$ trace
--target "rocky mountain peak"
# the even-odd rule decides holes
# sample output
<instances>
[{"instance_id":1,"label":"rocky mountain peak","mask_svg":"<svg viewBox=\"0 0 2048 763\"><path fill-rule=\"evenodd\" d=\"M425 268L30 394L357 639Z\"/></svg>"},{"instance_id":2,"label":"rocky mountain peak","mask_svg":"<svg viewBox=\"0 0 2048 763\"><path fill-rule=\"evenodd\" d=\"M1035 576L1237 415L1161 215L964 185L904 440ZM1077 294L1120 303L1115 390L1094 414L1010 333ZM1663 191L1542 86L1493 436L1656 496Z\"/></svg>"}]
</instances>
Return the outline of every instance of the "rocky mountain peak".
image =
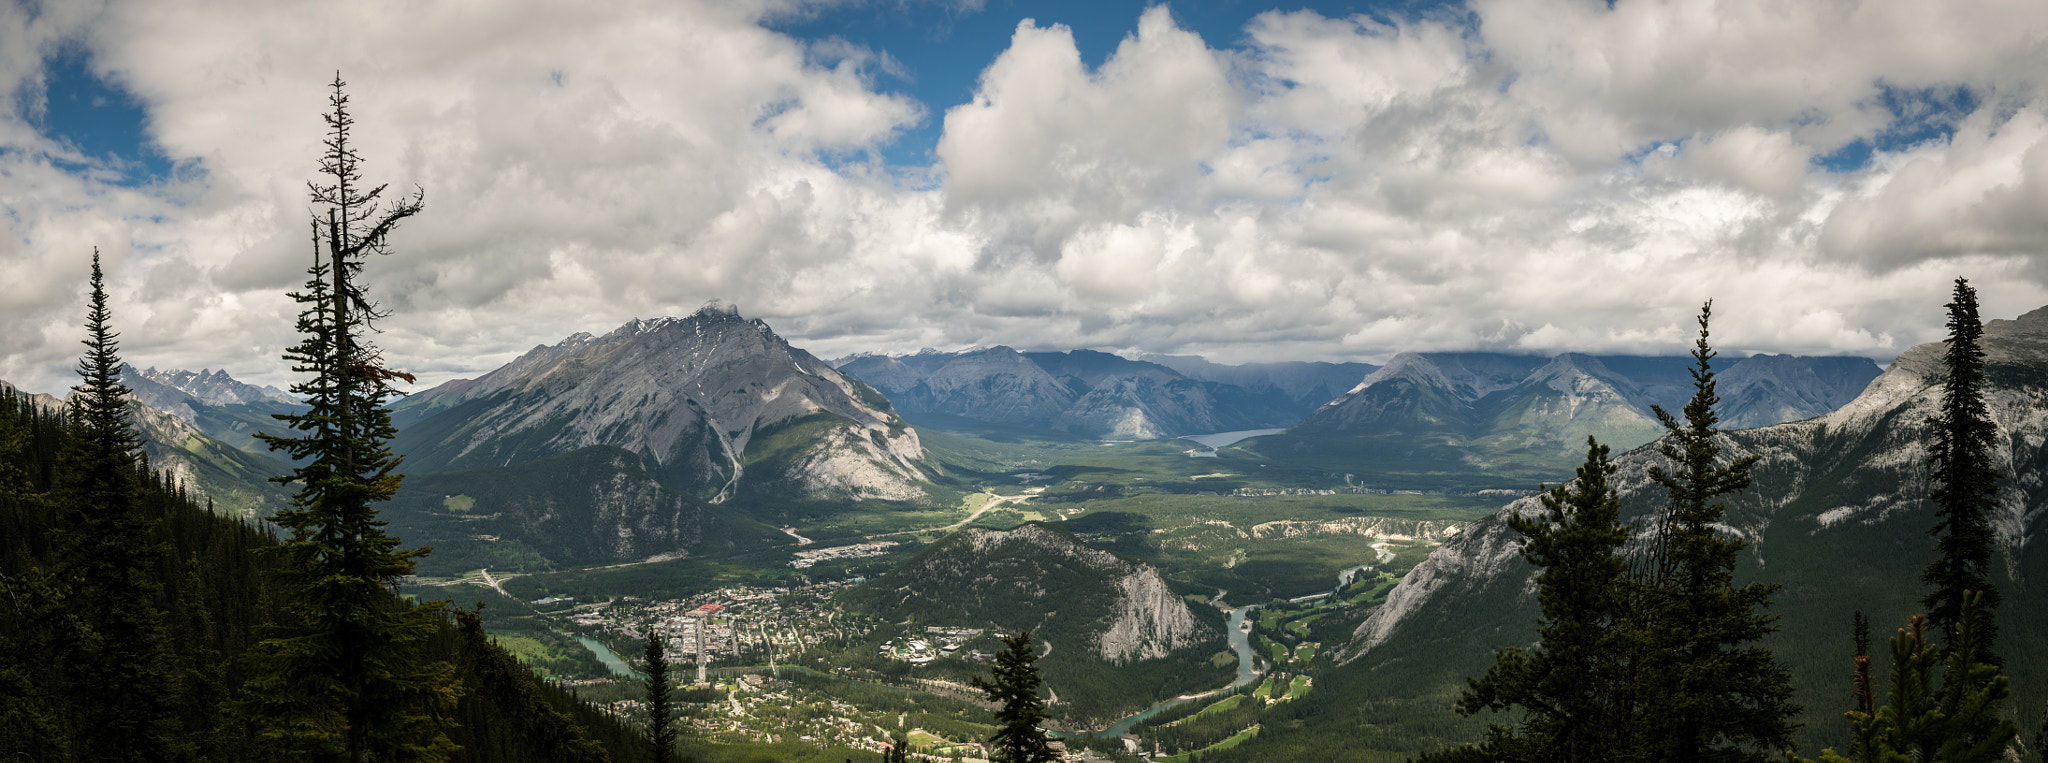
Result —
<instances>
[{"instance_id":1,"label":"rocky mountain peak","mask_svg":"<svg viewBox=\"0 0 2048 763\"><path fill-rule=\"evenodd\" d=\"M680 489L720 500L734 495L751 469L766 469L755 478L788 483L805 492L906 500L922 496L928 469L916 434L897 418L888 401L805 351L790 346L764 322L745 318L728 309L706 308L688 316L632 320L598 338L582 334L534 350L493 373L410 397L395 408L417 412L400 437L416 465L434 469L500 466L599 445L616 446L643 456L652 475ZM770 438L794 427L808 427L806 435Z\"/></svg>"},{"instance_id":2,"label":"rocky mountain peak","mask_svg":"<svg viewBox=\"0 0 2048 763\"><path fill-rule=\"evenodd\" d=\"M1376 385L1399 379L1433 388L1449 389L1452 384L1440 368L1424 355L1414 352L1404 352L1396 355L1381 367L1361 380L1350 392L1358 393Z\"/></svg>"},{"instance_id":3,"label":"rocky mountain peak","mask_svg":"<svg viewBox=\"0 0 2048 763\"><path fill-rule=\"evenodd\" d=\"M299 401L275 387L250 385L236 380L224 370L203 369L199 372L180 370L159 370L153 367L140 370L131 365L124 364L121 369L122 383L144 404L192 424L200 418L200 409L210 406L248 405L299 406Z\"/></svg>"}]
</instances>

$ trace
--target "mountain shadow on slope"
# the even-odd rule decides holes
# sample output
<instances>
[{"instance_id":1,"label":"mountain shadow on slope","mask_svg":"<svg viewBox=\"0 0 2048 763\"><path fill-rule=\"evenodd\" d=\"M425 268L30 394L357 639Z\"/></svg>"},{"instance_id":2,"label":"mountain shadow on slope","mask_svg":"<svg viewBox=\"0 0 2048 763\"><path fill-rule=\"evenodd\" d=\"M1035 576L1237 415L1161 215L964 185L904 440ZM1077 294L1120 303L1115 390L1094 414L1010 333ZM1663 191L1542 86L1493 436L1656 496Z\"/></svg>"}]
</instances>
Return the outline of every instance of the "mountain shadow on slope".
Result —
<instances>
[{"instance_id":1,"label":"mountain shadow on slope","mask_svg":"<svg viewBox=\"0 0 2048 763\"><path fill-rule=\"evenodd\" d=\"M509 467L411 475L384 513L395 533L436 550L419 564L420 575L450 575L485 567L512 572L536 572L568 567L636 562L655 557L684 557L754 546L785 536L772 528L666 488L644 472L637 455L611 446L594 446Z\"/></svg>"}]
</instances>

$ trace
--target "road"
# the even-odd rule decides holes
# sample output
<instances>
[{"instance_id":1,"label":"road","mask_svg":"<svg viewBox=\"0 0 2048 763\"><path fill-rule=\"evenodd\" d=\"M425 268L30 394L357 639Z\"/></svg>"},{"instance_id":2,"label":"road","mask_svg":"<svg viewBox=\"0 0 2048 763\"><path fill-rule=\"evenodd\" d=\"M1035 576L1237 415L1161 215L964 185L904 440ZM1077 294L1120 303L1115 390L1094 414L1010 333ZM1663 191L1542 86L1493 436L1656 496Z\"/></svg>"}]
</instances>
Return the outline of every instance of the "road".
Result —
<instances>
[{"instance_id":1,"label":"road","mask_svg":"<svg viewBox=\"0 0 2048 763\"><path fill-rule=\"evenodd\" d=\"M480 572L485 583L495 589L499 594L508 598L514 598L503 589L501 584L502 580L495 578L489 573L488 568L484 568ZM508 577L503 580L508 580L512 578Z\"/></svg>"},{"instance_id":2,"label":"road","mask_svg":"<svg viewBox=\"0 0 2048 763\"><path fill-rule=\"evenodd\" d=\"M502 588L502 583L520 576L520 574L514 574L501 577L494 577L487 569L479 570L479 574L466 576L449 581L417 583L422 586L444 587L461 584L471 584L480 582L494 589L501 595L509 599L518 600Z\"/></svg>"},{"instance_id":3,"label":"road","mask_svg":"<svg viewBox=\"0 0 2048 763\"><path fill-rule=\"evenodd\" d=\"M913 535L935 532L942 533L954 530L973 522L987 512L1008 504L1018 504L1036 497L1037 492L1042 492L1044 488L1033 488L1029 494L1010 496L995 495L985 504L960 521L942 527L903 531L866 536L868 540L887 537Z\"/></svg>"}]
</instances>

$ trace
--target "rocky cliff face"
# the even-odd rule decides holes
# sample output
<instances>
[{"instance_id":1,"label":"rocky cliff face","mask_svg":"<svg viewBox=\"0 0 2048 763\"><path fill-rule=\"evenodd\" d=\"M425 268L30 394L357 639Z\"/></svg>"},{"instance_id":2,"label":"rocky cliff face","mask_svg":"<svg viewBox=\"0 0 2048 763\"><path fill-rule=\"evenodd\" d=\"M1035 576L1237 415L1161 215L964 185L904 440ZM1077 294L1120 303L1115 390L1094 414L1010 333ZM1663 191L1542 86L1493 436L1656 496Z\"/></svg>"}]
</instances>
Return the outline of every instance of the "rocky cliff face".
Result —
<instances>
[{"instance_id":1,"label":"rocky cliff face","mask_svg":"<svg viewBox=\"0 0 2048 763\"><path fill-rule=\"evenodd\" d=\"M205 433L184 418L138 403L130 404L137 430L144 436L144 451L155 468L168 470L202 506L211 500L217 513L250 518L265 517L287 505L290 491L268 479L286 473L291 467L276 459L240 449Z\"/></svg>"},{"instance_id":2,"label":"rocky cliff face","mask_svg":"<svg viewBox=\"0 0 2048 763\"><path fill-rule=\"evenodd\" d=\"M772 494L791 489L813 497L913 499L924 495L923 484L934 474L915 433L898 418L885 398L776 336L764 322L708 308L688 317L632 321L604 336L575 335L556 345L537 347L514 362L478 379L453 382L401 401L394 409L408 421L394 447L418 472L506 466L592 446L615 446L639 455L654 478L687 493L722 501L750 488Z\"/></svg>"},{"instance_id":3,"label":"rocky cliff face","mask_svg":"<svg viewBox=\"0 0 2048 763\"><path fill-rule=\"evenodd\" d=\"M1115 607L1116 617L1094 642L1095 651L1105 660L1118 663L1149 659L1161 659L1180 649L1200 643L1214 633L1194 618L1185 601L1168 587L1155 568L1142 567L1115 581L1119 596Z\"/></svg>"},{"instance_id":4,"label":"rocky cliff face","mask_svg":"<svg viewBox=\"0 0 2048 763\"><path fill-rule=\"evenodd\" d=\"M273 417L305 410L305 405L274 387L249 385L233 379L224 371L205 370L197 373L179 370L136 369L126 364L122 369L122 383L130 389L137 401L155 410L164 412L231 446L268 458L270 452L265 444L256 439L255 433L288 434L282 424Z\"/></svg>"},{"instance_id":5,"label":"rocky cliff face","mask_svg":"<svg viewBox=\"0 0 2048 763\"><path fill-rule=\"evenodd\" d=\"M1028 629L1061 649L1068 643L1112 664L1162 658L1182 649L1219 641L1221 634L1197 617L1152 566L1084 545L1064 529L1032 523L1008 531L969 527L931 546L907 563L858 589L849 599L893 617L906 616L923 623L981 627L992 625L1006 631Z\"/></svg>"}]
</instances>

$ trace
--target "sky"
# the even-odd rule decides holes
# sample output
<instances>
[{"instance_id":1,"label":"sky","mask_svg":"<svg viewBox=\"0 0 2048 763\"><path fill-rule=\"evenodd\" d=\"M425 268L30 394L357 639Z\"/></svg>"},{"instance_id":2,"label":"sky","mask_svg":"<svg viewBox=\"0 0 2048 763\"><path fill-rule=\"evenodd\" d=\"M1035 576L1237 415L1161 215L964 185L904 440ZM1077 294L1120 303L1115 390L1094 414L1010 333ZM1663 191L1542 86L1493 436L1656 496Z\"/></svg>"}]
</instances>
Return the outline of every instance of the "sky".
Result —
<instances>
[{"instance_id":1,"label":"sky","mask_svg":"<svg viewBox=\"0 0 2048 763\"><path fill-rule=\"evenodd\" d=\"M124 358L142 367L225 370L249 382L285 385L295 306L285 294L303 281L328 82L346 79L365 180L426 196L363 278L390 313L377 339L390 363L431 383L488 372L538 344L710 305L732 306L818 356L992 346L1205 355L1216 361L1383 360L1402 350L1683 354L1700 303L1715 300L1714 343L1726 353L1891 356L1941 335L1952 279L1969 277L1990 320L2048 306L2048 4L2033 0L1503 0L1313 3L958 0L628 0L600 4L519 0L280 2L273 0L0 0L0 380L53 392L74 384L91 251L101 251Z\"/></svg>"}]
</instances>

